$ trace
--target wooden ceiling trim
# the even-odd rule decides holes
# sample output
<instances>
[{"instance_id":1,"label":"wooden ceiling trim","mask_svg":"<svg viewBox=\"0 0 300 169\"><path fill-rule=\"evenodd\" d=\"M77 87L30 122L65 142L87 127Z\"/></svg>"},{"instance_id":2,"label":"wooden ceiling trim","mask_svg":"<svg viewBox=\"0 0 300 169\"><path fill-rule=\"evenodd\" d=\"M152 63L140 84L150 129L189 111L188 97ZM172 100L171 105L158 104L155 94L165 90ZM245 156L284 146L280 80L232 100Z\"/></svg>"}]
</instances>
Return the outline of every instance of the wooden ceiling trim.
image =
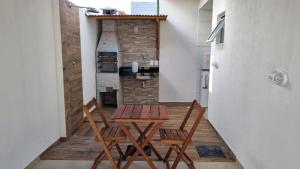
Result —
<instances>
[{"instance_id":1,"label":"wooden ceiling trim","mask_svg":"<svg viewBox=\"0 0 300 169\"><path fill-rule=\"evenodd\" d=\"M165 21L167 19L167 15L104 15L92 14L86 13L86 15L87 17L92 19L107 20L154 20Z\"/></svg>"}]
</instances>

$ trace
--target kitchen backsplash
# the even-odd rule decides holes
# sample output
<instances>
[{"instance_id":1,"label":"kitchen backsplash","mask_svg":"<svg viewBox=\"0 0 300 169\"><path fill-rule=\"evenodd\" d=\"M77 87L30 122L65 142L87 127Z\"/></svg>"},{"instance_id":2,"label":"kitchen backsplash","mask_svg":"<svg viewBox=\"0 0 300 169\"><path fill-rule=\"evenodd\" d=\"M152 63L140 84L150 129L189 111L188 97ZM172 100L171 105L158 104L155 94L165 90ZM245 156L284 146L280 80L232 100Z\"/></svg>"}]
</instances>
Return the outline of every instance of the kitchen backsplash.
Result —
<instances>
[{"instance_id":1,"label":"kitchen backsplash","mask_svg":"<svg viewBox=\"0 0 300 169\"><path fill-rule=\"evenodd\" d=\"M131 65L132 61L136 61L142 64L148 61L156 59L156 21L134 20L118 20L117 23L117 33L119 40L122 55L122 59L123 65ZM145 88L142 87L142 80L138 80L133 77L127 76L126 77L122 77L123 95L124 104L147 103L158 103L159 77L153 77L149 80L145 80Z\"/></svg>"},{"instance_id":2,"label":"kitchen backsplash","mask_svg":"<svg viewBox=\"0 0 300 169\"><path fill-rule=\"evenodd\" d=\"M124 104L129 104L144 103L149 104L158 103L158 101L159 77L154 77L153 76L151 80L146 80L145 83L145 88L142 87L142 81L140 80L136 80L134 77L130 76L124 76L123 78L122 76L123 90L123 96Z\"/></svg>"},{"instance_id":3,"label":"kitchen backsplash","mask_svg":"<svg viewBox=\"0 0 300 169\"><path fill-rule=\"evenodd\" d=\"M155 21L151 21L137 20L136 21L130 20L119 20L121 21L117 21L117 32L119 40L121 50L123 58L123 64L131 64L131 62L136 61L140 63L142 63L145 61L155 60L156 58L156 25ZM135 33L134 28L136 28L136 32Z\"/></svg>"}]
</instances>

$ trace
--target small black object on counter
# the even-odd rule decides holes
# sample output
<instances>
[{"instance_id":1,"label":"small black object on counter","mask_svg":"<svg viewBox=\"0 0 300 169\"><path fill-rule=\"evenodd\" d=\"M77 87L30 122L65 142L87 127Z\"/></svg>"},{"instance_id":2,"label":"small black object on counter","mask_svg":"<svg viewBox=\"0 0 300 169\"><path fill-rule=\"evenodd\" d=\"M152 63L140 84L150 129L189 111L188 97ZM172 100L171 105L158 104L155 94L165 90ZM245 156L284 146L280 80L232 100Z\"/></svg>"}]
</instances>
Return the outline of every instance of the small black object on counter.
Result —
<instances>
[{"instance_id":1,"label":"small black object on counter","mask_svg":"<svg viewBox=\"0 0 300 169\"><path fill-rule=\"evenodd\" d=\"M152 74L159 73L159 67L139 67L138 72L139 73L150 73ZM120 67L119 70L119 75L122 76L132 76L136 74L132 72L132 68L129 66L125 67L127 66L123 67Z\"/></svg>"}]
</instances>

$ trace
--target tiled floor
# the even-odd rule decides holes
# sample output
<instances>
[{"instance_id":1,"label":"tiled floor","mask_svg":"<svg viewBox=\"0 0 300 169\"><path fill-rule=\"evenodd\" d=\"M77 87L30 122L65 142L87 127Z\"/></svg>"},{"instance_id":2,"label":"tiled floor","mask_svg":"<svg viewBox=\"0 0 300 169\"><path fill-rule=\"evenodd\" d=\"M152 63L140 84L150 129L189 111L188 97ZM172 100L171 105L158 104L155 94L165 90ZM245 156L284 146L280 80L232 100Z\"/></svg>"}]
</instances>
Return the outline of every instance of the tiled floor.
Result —
<instances>
[{"instance_id":1,"label":"tiled floor","mask_svg":"<svg viewBox=\"0 0 300 169\"><path fill-rule=\"evenodd\" d=\"M78 161L56 160L41 160L34 165L32 169L88 169L92 166L92 161L82 161L76 160ZM196 162L195 165L197 169L243 169L238 163L234 162ZM130 169L147 169L149 168L146 163L147 162L135 162L131 165ZM99 165L98 169L110 169L111 167L109 162L108 161L104 161ZM164 163L160 162L154 162L158 169L164 169L166 168ZM178 164L178 169L187 169L186 165L183 163Z\"/></svg>"}]
</instances>

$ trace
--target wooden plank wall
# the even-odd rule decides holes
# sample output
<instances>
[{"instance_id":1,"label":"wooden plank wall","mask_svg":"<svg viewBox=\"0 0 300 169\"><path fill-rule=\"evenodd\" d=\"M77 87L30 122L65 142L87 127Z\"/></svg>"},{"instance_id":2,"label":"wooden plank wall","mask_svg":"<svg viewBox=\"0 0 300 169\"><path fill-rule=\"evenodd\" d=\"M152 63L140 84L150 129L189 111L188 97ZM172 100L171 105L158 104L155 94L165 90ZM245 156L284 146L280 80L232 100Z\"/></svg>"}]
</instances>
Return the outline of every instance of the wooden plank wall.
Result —
<instances>
[{"instance_id":1,"label":"wooden plank wall","mask_svg":"<svg viewBox=\"0 0 300 169\"><path fill-rule=\"evenodd\" d=\"M79 14L79 10L76 8L70 8L66 5L65 0L60 0L60 15L62 46L62 51L64 82L64 93L65 103L66 121L67 137L71 136L80 126L83 120L82 104L83 104L82 72L81 61L80 36Z\"/></svg>"}]
</instances>

